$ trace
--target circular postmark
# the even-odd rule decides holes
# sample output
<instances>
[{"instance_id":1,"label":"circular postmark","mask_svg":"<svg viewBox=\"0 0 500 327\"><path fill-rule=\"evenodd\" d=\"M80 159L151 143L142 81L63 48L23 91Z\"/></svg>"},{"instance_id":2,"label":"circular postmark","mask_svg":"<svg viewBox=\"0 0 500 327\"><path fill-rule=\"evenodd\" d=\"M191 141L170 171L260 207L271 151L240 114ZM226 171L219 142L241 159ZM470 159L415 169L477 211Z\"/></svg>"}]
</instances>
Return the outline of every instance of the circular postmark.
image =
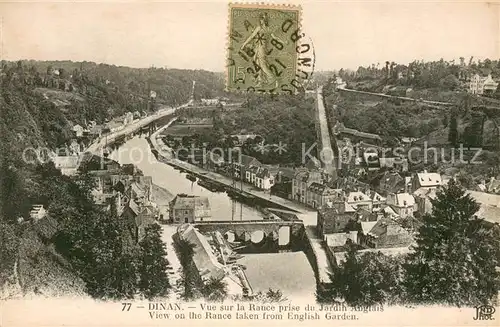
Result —
<instances>
[{"instance_id":1,"label":"circular postmark","mask_svg":"<svg viewBox=\"0 0 500 327\"><path fill-rule=\"evenodd\" d=\"M240 91L276 94L277 93L293 94L305 90L312 77L315 60L314 49L311 39L300 30L300 13L299 8L293 7L277 8L259 5L255 7L247 6L230 6L230 25L226 82L227 91Z\"/></svg>"}]
</instances>

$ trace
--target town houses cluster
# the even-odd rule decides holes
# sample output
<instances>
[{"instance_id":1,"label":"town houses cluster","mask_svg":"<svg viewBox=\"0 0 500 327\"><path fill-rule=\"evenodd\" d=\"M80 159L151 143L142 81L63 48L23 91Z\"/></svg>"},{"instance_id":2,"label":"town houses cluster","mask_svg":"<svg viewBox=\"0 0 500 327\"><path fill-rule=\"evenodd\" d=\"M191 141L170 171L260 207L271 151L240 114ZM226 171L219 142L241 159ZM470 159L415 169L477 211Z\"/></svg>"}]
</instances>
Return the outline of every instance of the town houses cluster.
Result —
<instances>
[{"instance_id":1,"label":"town houses cluster","mask_svg":"<svg viewBox=\"0 0 500 327\"><path fill-rule=\"evenodd\" d=\"M379 158L367 160L369 156L377 156L377 151L369 155L361 150L361 155L353 159L350 165L345 166L350 172L344 176L339 170L332 175L324 170L319 160L313 157L303 166L294 168L262 164L257 158L242 154L240 160L226 163L218 157L216 166L210 166L214 170L238 180L237 187L241 183L250 184L257 190L268 192L317 210L317 231L325 247L330 260L336 262L342 259L348 242L356 244L360 251L381 251L388 254L397 254L409 251L424 215L432 213L432 202L437 196L440 189L457 176L427 171L409 172L406 159L389 165L390 158ZM500 216L500 181L493 176L490 180L481 182L476 189L467 191L481 206L476 216L485 219L486 223L497 223ZM334 131L344 144L352 144L353 139L358 142L353 146L364 149L368 147L366 139L378 140L374 135L344 128L341 124L334 127ZM185 221L194 221L189 216Z\"/></svg>"}]
</instances>

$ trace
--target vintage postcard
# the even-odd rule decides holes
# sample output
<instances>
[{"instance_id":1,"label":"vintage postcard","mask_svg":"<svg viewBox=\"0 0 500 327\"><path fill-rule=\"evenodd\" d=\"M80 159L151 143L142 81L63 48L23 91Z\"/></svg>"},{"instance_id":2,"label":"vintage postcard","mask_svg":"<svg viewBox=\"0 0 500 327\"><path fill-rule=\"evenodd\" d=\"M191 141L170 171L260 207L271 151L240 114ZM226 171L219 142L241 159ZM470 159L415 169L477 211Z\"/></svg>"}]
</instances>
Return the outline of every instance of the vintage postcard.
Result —
<instances>
[{"instance_id":1,"label":"vintage postcard","mask_svg":"<svg viewBox=\"0 0 500 327\"><path fill-rule=\"evenodd\" d=\"M497 326L500 319L500 33L500 4L495 2L303 1L230 2L223 0L191 1L76 1L0 2L0 327L119 326L345 326Z\"/></svg>"}]
</instances>

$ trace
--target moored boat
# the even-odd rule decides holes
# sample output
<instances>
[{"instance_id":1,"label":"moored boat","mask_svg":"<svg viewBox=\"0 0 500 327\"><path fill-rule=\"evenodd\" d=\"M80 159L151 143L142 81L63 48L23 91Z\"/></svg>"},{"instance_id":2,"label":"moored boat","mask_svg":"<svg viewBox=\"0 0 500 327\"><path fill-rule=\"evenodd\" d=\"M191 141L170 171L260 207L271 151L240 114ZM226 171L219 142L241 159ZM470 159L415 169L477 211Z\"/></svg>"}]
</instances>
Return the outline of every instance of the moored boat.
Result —
<instances>
[{"instance_id":1,"label":"moored boat","mask_svg":"<svg viewBox=\"0 0 500 327\"><path fill-rule=\"evenodd\" d=\"M193 182L195 182L197 179L197 177L191 174L187 174L186 177L187 179Z\"/></svg>"}]
</instances>

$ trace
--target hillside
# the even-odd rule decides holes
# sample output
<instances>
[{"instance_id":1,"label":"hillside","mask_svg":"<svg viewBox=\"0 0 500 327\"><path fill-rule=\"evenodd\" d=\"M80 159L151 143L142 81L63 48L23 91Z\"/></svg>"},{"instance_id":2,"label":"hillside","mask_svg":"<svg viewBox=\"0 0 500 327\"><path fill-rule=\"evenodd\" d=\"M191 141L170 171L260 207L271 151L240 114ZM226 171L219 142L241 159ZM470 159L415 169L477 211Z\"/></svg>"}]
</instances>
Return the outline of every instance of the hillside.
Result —
<instances>
[{"instance_id":1,"label":"hillside","mask_svg":"<svg viewBox=\"0 0 500 327\"><path fill-rule=\"evenodd\" d=\"M264 137L264 145L284 145L282 151L277 148L272 148L249 151L248 153L265 163L274 164L294 164L299 166L304 164L303 152L312 147L311 155L316 155L316 148L312 145L316 143L315 112L314 99L300 96L279 96L272 98L259 96L251 97L239 108L221 114L222 125L226 135L241 134L255 134Z\"/></svg>"},{"instance_id":2,"label":"hillside","mask_svg":"<svg viewBox=\"0 0 500 327\"><path fill-rule=\"evenodd\" d=\"M193 80L196 80L195 98L223 96L223 75L199 70L157 69L139 69L83 62L48 62L28 61L10 62L2 61L0 68L0 294L5 297L13 294L35 294L56 295L88 293L95 297L121 297L124 293L109 293L114 286L103 291L91 282L102 280L98 285L106 285L108 276L106 271L95 270L100 265L91 260L110 260L108 267L123 267L123 254L113 252L112 242L120 242L120 236L95 229L95 223L99 221L110 230L119 230L108 213L103 212L88 198L86 188L91 187L88 181L80 181L61 176L52 164L38 165L26 161L26 149L46 148L52 150L69 144L73 136L72 125L79 124L83 126L91 120L102 123L128 112L141 112L154 111L163 106L170 106L187 102L191 96ZM39 229L40 225L27 221L32 204L43 204L50 212L49 225ZM77 243L89 253L94 249L106 249L110 251L104 258L98 259L101 253L97 253L91 258L83 256L74 248ZM84 242L78 239L83 231L88 235L99 233Z\"/></svg>"}]
</instances>

